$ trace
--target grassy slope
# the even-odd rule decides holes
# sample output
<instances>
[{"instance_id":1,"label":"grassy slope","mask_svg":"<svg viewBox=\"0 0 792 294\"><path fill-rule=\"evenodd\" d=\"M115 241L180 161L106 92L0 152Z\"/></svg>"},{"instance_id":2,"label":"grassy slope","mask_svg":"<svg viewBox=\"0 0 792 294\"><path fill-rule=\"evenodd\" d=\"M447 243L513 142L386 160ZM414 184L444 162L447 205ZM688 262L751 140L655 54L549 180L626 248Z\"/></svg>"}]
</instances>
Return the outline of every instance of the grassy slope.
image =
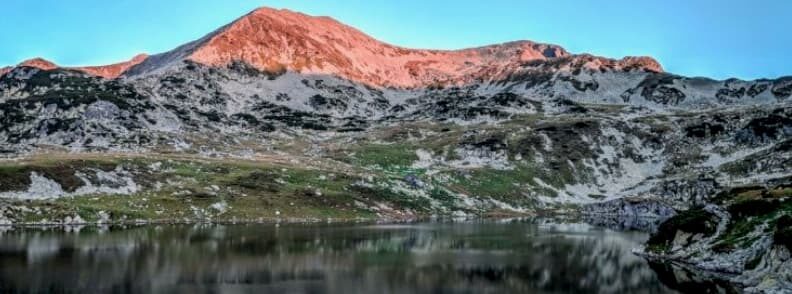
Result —
<instances>
[{"instance_id":1,"label":"grassy slope","mask_svg":"<svg viewBox=\"0 0 792 294\"><path fill-rule=\"evenodd\" d=\"M1 164L0 175L8 183L1 182L0 191L19 191L30 185L29 174L34 171L55 180L67 191L72 191L82 182L72 174L84 166L106 170L119 164L132 165L146 189L138 195L126 196L96 195L28 204L48 208L55 214L50 219L76 212L88 220L99 211L112 212L114 218L141 219L179 219L197 217L215 203L225 203L230 209L222 213L207 212L207 217L230 219L273 218L278 210L280 217L321 218L329 217L340 218L373 217L378 212L371 207L385 205L383 214L392 214L389 209L415 215L448 214L458 211L477 214L510 213L490 200L523 209L535 207L537 196L554 196L557 192L539 185L536 178L558 189L576 181L582 174L574 174L568 164L561 164L553 170L533 161L529 155L517 160L519 154L534 154L531 143L536 141L535 134L527 129L539 123L546 126L558 123L538 115L525 115L498 125L487 124L466 126L447 123L412 122L389 127L385 126L364 133L343 135L319 141L305 137L274 141L270 151L262 150L251 160L210 160L193 153L145 154L135 155L125 154L59 155L51 159L41 156L31 160ZM492 139L502 142L512 168L500 169L485 166L458 168L441 165L429 169L412 166L419 158L415 152L421 148L446 161L461 160L456 149ZM160 160L165 163L158 172L146 171L147 166ZM43 214L27 213L25 220L33 221L45 218ZM418 188L410 178L422 182ZM253 148L244 142L239 148ZM207 189L213 186L219 187L216 192ZM549 158L564 157L553 153ZM323 196L316 198L317 189Z\"/></svg>"},{"instance_id":2,"label":"grassy slope","mask_svg":"<svg viewBox=\"0 0 792 294\"><path fill-rule=\"evenodd\" d=\"M266 161L214 160L166 157L108 157L93 155L75 156L69 155L57 158L39 158L17 162L7 162L0 164L0 172L23 180L30 171L58 170L63 174L72 175L75 171L120 166L132 171L136 182L143 187L142 191L134 195L89 195L48 200L20 201L4 200L9 206L24 206L28 208L17 214L17 219L30 222L59 219L76 214L89 221L96 220L100 211L108 212L113 219L164 221L193 220L202 218L220 221L268 219L277 217L286 218L341 218L345 219L374 217L374 211L368 208L380 202L385 202L396 208L413 208L420 212L427 207L422 200L374 187L359 187L354 183L366 181L354 173L337 173L331 170L310 169L295 165L288 165ZM215 209L210 206L224 203L227 209Z\"/></svg>"}]
</instances>

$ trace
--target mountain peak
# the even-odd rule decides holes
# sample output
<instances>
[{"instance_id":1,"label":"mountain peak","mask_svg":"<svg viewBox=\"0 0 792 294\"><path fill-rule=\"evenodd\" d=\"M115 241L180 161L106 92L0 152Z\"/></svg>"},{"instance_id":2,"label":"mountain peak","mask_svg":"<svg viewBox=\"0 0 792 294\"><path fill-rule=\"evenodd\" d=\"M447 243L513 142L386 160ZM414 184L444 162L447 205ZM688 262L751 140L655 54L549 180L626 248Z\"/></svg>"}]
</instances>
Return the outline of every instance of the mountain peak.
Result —
<instances>
[{"instance_id":1,"label":"mountain peak","mask_svg":"<svg viewBox=\"0 0 792 294\"><path fill-rule=\"evenodd\" d=\"M577 57L559 46L528 41L517 41L481 47L455 50L410 49L382 42L356 29L329 17L313 16L284 9L261 7L200 39L165 53L155 55L131 69L125 74L132 76L168 67L186 60L214 67L224 67L235 62L243 62L262 71L273 72L293 71L298 73L335 76L355 82L377 87L415 88L439 85L451 86L506 79L532 61L545 61L561 58L572 59ZM659 72L663 70L654 59L630 57L619 60L597 57L593 62L571 62L577 66L584 66L596 70L638 70Z\"/></svg>"},{"instance_id":2,"label":"mountain peak","mask_svg":"<svg viewBox=\"0 0 792 294\"><path fill-rule=\"evenodd\" d=\"M265 7L255 10L207 37L187 55L186 59L212 66L224 66L236 61L243 61L261 70L268 71L288 70L306 74L320 74L337 76L350 80L376 86L395 87L420 87L438 84L461 84L490 79L502 69L531 60L546 60L570 55L560 46L525 41L520 41L476 48L457 50L432 50L403 48L377 40L356 29L343 24L329 17L316 17L287 10L279 10Z\"/></svg>"},{"instance_id":3,"label":"mountain peak","mask_svg":"<svg viewBox=\"0 0 792 294\"><path fill-rule=\"evenodd\" d=\"M45 59L38 57L30 59L29 59L22 62L17 66L22 66L33 67L38 68L42 70L52 70L58 68L58 66L54 63Z\"/></svg>"},{"instance_id":4,"label":"mountain peak","mask_svg":"<svg viewBox=\"0 0 792 294\"><path fill-rule=\"evenodd\" d=\"M113 79L123 74L132 75L153 70L166 65L188 60L210 66L223 67L235 62L244 62L262 71L273 72L291 71L303 74L331 75L352 81L378 87L413 88L440 85L459 85L504 79L519 71L529 62L544 61L561 58L571 61L569 65L598 70L639 70L655 72L663 72L659 63L650 57L626 57L620 60L615 60L583 54L579 55L571 54L560 46L523 40L474 48L455 50L410 49L382 42L354 28L326 16L313 16L285 9L261 7L206 36L169 52L152 56L140 54L128 61L102 66L75 67L69 68L96 76ZM46 70L59 68L56 64L41 58L34 58L19 64ZM0 74L11 69L0 69Z\"/></svg>"},{"instance_id":5,"label":"mountain peak","mask_svg":"<svg viewBox=\"0 0 792 294\"><path fill-rule=\"evenodd\" d=\"M664 72L664 70L660 63L655 59L651 57L645 56L629 56L622 59L622 61L634 67L638 68L642 68L646 70L659 73Z\"/></svg>"},{"instance_id":6,"label":"mountain peak","mask_svg":"<svg viewBox=\"0 0 792 294\"><path fill-rule=\"evenodd\" d=\"M91 75L111 79L119 76L130 68L144 61L148 58L148 54L138 54L128 61L108 65L76 67L62 67L48 60L39 57L26 60L18 64L17 67L32 67L47 71L62 68L80 71ZM15 67L5 67L0 69L0 76L12 70Z\"/></svg>"},{"instance_id":7,"label":"mountain peak","mask_svg":"<svg viewBox=\"0 0 792 294\"><path fill-rule=\"evenodd\" d=\"M264 6L262 6L252 11L246 15L241 18L244 18L253 15L264 16L268 17L289 18L293 20L315 19L320 20L326 21L333 22L337 24L344 25L330 16L314 16L284 8L280 9Z\"/></svg>"}]
</instances>

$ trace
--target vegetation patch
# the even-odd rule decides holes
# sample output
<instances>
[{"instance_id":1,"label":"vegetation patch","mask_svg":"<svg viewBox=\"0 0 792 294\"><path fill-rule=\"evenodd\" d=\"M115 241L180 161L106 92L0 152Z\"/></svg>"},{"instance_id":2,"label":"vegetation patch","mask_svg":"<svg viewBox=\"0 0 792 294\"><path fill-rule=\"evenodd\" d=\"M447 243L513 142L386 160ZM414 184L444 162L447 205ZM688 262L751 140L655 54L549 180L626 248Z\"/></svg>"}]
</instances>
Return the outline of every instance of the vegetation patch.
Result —
<instances>
[{"instance_id":1,"label":"vegetation patch","mask_svg":"<svg viewBox=\"0 0 792 294\"><path fill-rule=\"evenodd\" d=\"M368 166L378 166L383 168L400 167L409 166L418 159L415 150L412 146L401 144L369 144L351 150L354 154L353 158L346 160L359 165Z\"/></svg>"},{"instance_id":2,"label":"vegetation patch","mask_svg":"<svg viewBox=\"0 0 792 294\"><path fill-rule=\"evenodd\" d=\"M715 233L717 225L717 216L703 209L699 208L681 212L660 225L657 232L651 236L647 243L647 249L651 251L660 253L665 252L670 248L678 231L694 234L701 234L708 236Z\"/></svg>"},{"instance_id":3,"label":"vegetation patch","mask_svg":"<svg viewBox=\"0 0 792 294\"><path fill-rule=\"evenodd\" d=\"M456 198L446 190L437 186L429 191L429 195L431 198L436 200L440 202L446 207L451 207L455 204Z\"/></svg>"},{"instance_id":4,"label":"vegetation patch","mask_svg":"<svg viewBox=\"0 0 792 294\"><path fill-rule=\"evenodd\" d=\"M73 192L85 184L76 174L76 172L89 168L93 168L108 171L115 169L117 163L106 161L80 160L72 161L56 161L42 161L19 165L0 165L0 192L27 190L31 183L31 174L35 172L39 175L54 181L61 185L62 189L67 192Z\"/></svg>"},{"instance_id":5,"label":"vegetation patch","mask_svg":"<svg viewBox=\"0 0 792 294\"><path fill-rule=\"evenodd\" d=\"M350 190L357 196L366 202L370 202L370 200L381 201L385 201L394 205L398 209L409 209L418 212L427 212L431 206L429 199L418 197L413 197L395 192L389 189L378 187L372 187L357 185L353 185Z\"/></svg>"},{"instance_id":6,"label":"vegetation patch","mask_svg":"<svg viewBox=\"0 0 792 294\"><path fill-rule=\"evenodd\" d=\"M779 200L773 200L755 199L753 200L749 200L737 202L731 205L727 209L732 217L733 219L742 219L752 217L761 216L777 211L781 204Z\"/></svg>"},{"instance_id":7,"label":"vegetation patch","mask_svg":"<svg viewBox=\"0 0 792 294\"><path fill-rule=\"evenodd\" d=\"M533 186L534 178L538 175L537 171L526 165L520 165L512 170L501 170L486 168L474 169L459 173L453 176L453 181L449 186L450 189L456 192L479 197L489 197L509 204L523 206L532 206L536 201L527 195L527 185ZM554 193L548 196L554 196L555 191L549 191L548 193Z\"/></svg>"},{"instance_id":8,"label":"vegetation patch","mask_svg":"<svg viewBox=\"0 0 792 294\"><path fill-rule=\"evenodd\" d=\"M787 214L779 218L776 223L774 237L773 235L774 244L784 246L790 251L792 251L792 215Z\"/></svg>"},{"instance_id":9,"label":"vegetation patch","mask_svg":"<svg viewBox=\"0 0 792 294\"><path fill-rule=\"evenodd\" d=\"M763 224L767 224L772 228L774 223L783 223L782 219L786 213L792 213L792 202L775 199L754 199L734 203L727 208L732 217L727 229L719 239L714 249L719 252L727 252L739 248L750 246L750 244L756 241L756 237L749 237L750 233ZM783 235L783 229L781 233Z\"/></svg>"},{"instance_id":10,"label":"vegetation patch","mask_svg":"<svg viewBox=\"0 0 792 294\"><path fill-rule=\"evenodd\" d=\"M231 183L246 189L266 191L272 193L276 193L282 189L282 185L277 182L278 175L271 171L253 171L252 173L246 174L235 179L235 181Z\"/></svg>"}]
</instances>

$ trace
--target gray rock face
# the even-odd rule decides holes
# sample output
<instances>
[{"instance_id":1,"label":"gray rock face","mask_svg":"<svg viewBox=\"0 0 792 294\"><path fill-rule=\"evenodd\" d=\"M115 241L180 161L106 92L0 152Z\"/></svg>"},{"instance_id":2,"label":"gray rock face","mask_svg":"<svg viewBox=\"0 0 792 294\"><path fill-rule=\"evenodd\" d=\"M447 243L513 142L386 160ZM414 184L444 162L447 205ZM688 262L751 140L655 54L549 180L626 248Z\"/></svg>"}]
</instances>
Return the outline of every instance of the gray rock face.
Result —
<instances>
[{"instance_id":1,"label":"gray rock face","mask_svg":"<svg viewBox=\"0 0 792 294\"><path fill-rule=\"evenodd\" d=\"M85 111L83 115L84 115L85 120L89 120L110 121L114 119L119 116L121 111L115 104L105 101L100 100L91 104L87 106Z\"/></svg>"},{"instance_id":2,"label":"gray rock face","mask_svg":"<svg viewBox=\"0 0 792 294\"><path fill-rule=\"evenodd\" d=\"M589 205L583 207L582 213L588 215L613 215L629 217L645 217L663 219L670 218L676 214L675 209L668 204L658 200L650 199L623 198Z\"/></svg>"},{"instance_id":3,"label":"gray rock face","mask_svg":"<svg viewBox=\"0 0 792 294\"><path fill-rule=\"evenodd\" d=\"M44 71L21 66L0 77L0 150L13 154L35 151L44 146L90 151L189 150L201 153L233 150L238 140L252 140L271 147L295 137L311 139L320 151L330 141L407 121L464 126L468 131L439 147L427 168L514 170L518 166L530 166L536 176L516 184L525 188L526 201L544 206L601 202L628 197L640 197L659 200L678 210L706 203L712 195L728 187L766 182L792 175L789 142L792 135L792 108L787 103L789 79L751 81L692 79L668 74L626 70L564 70L563 59L555 63L529 63L508 79L456 87L417 89L375 88L330 76L260 72L240 62L226 67L210 67L186 61L116 80L105 80L66 70Z\"/></svg>"},{"instance_id":4,"label":"gray rock face","mask_svg":"<svg viewBox=\"0 0 792 294\"><path fill-rule=\"evenodd\" d=\"M682 212L663 223L638 253L651 259L666 262L673 261L722 280L727 281L744 289L748 293L783 293L792 288L792 276L790 270L789 244L784 234L788 234L787 226L792 219L788 196L778 196L778 186L771 189L756 187L729 191L718 195L718 205L709 204L701 208ZM763 198L746 200L747 192L765 194ZM775 193L773 197L766 193Z\"/></svg>"},{"instance_id":5,"label":"gray rock face","mask_svg":"<svg viewBox=\"0 0 792 294\"><path fill-rule=\"evenodd\" d=\"M714 196L721 189L720 185L715 179L709 178L699 178L697 179L682 179L670 180L660 183L652 188L651 194L659 196L660 199L664 199L674 204L676 209L685 209L696 206L700 206L710 202L710 198Z\"/></svg>"}]
</instances>

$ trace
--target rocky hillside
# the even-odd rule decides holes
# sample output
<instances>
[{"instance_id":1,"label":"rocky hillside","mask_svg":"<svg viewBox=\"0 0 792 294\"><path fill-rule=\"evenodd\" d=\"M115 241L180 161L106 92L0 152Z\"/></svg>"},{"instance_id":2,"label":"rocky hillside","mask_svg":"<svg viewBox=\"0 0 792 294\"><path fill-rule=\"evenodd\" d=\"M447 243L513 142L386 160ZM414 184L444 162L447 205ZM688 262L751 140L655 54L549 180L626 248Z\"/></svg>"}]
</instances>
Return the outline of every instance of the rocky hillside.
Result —
<instances>
[{"instance_id":1,"label":"rocky hillside","mask_svg":"<svg viewBox=\"0 0 792 294\"><path fill-rule=\"evenodd\" d=\"M35 58L24 61L14 67L6 67L0 68L0 76L1 76L9 72L15 68L23 67L36 68L40 70L49 71L57 69L69 69L102 78L113 79L117 78L132 67L144 61L149 56L145 54L139 54L132 58L131 60L108 65L76 67L62 67L52 62L42 58Z\"/></svg>"},{"instance_id":2,"label":"rocky hillside","mask_svg":"<svg viewBox=\"0 0 792 294\"><path fill-rule=\"evenodd\" d=\"M769 187L744 187L719 193L710 204L684 211L663 223L650 239L641 254L653 259L672 260L682 267L707 270L706 275L741 285L749 293L783 293L792 287L792 215L792 189L787 183Z\"/></svg>"},{"instance_id":3,"label":"rocky hillside","mask_svg":"<svg viewBox=\"0 0 792 294\"><path fill-rule=\"evenodd\" d=\"M129 62L105 67L62 68L39 58L9 69L0 78L0 149L10 158L43 152L116 152L179 153L254 159L261 156L289 158L306 157L332 164L347 164L357 169L387 172L401 180L407 177L442 188L454 199L474 198L497 201L500 208L521 212L591 203L604 203L587 209L594 213L610 213L620 208L609 203L626 197L655 201L660 207L678 210L709 203L711 195L728 188L779 181L790 176L789 161L792 131L792 78L748 81L690 78L664 73L653 59L628 57L620 60L570 53L558 46L524 42L453 51L407 49L385 44L327 17L314 17L288 11L263 8L251 13L201 39L165 53L149 56L142 55ZM415 198L427 192L417 188Z\"/></svg>"}]
</instances>

